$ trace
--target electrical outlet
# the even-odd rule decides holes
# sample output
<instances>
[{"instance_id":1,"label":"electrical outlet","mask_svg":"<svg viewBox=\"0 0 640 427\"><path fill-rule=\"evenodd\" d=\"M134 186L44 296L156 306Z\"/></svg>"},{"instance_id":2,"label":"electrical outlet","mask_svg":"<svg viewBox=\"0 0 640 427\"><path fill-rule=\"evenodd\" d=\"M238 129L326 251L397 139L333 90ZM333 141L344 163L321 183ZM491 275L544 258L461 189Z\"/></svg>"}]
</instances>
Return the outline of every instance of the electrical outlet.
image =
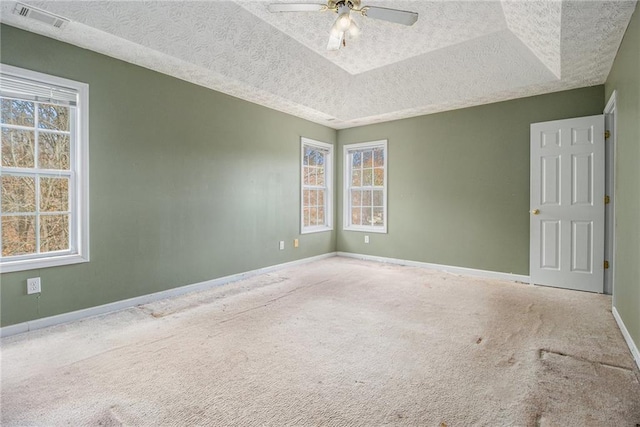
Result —
<instances>
[{"instance_id":1,"label":"electrical outlet","mask_svg":"<svg viewBox=\"0 0 640 427\"><path fill-rule=\"evenodd\" d=\"M364 237L364 243L367 244L369 243L369 237L370 236L366 235Z\"/></svg>"},{"instance_id":2,"label":"electrical outlet","mask_svg":"<svg viewBox=\"0 0 640 427\"><path fill-rule=\"evenodd\" d=\"M298 239L294 239L293 244L294 248L298 248L299 246L299 241Z\"/></svg>"},{"instance_id":3,"label":"electrical outlet","mask_svg":"<svg viewBox=\"0 0 640 427\"><path fill-rule=\"evenodd\" d=\"M279 248L280 250L284 250L285 241L284 243L284 241L280 241L279 244Z\"/></svg>"},{"instance_id":4,"label":"electrical outlet","mask_svg":"<svg viewBox=\"0 0 640 427\"><path fill-rule=\"evenodd\" d=\"M37 278L31 278L27 279L27 294L41 293L41 282L40 277L35 277Z\"/></svg>"}]
</instances>

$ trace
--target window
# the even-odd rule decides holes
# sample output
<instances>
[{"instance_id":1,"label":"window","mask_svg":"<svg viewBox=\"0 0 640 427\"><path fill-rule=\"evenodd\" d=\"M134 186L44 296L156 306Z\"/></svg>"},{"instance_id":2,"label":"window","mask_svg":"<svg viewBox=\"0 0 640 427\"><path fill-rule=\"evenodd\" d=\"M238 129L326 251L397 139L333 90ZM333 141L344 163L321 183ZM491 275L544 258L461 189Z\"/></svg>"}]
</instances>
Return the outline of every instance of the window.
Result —
<instances>
[{"instance_id":1,"label":"window","mask_svg":"<svg viewBox=\"0 0 640 427\"><path fill-rule=\"evenodd\" d=\"M301 142L301 229L301 234L333 230L332 219L332 179L333 146L329 144L308 139L302 137Z\"/></svg>"},{"instance_id":2,"label":"window","mask_svg":"<svg viewBox=\"0 0 640 427\"><path fill-rule=\"evenodd\" d=\"M1 158L0 165L0 270L4 272L41 268L88 261L88 85L23 69L0 64L0 102L1 106L0 135Z\"/></svg>"},{"instance_id":3,"label":"window","mask_svg":"<svg viewBox=\"0 0 640 427\"><path fill-rule=\"evenodd\" d=\"M352 230L385 233L387 232L387 140L366 143L344 145L345 177L344 206L345 230Z\"/></svg>"}]
</instances>

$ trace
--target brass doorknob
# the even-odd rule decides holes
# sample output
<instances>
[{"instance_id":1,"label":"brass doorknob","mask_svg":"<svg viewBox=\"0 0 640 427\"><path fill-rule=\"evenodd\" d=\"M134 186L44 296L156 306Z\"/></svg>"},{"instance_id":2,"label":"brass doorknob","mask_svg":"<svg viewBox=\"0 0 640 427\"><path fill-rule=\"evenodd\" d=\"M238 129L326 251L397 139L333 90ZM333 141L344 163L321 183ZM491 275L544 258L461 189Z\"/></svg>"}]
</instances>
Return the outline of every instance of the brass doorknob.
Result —
<instances>
[{"instance_id":1,"label":"brass doorknob","mask_svg":"<svg viewBox=\"0 0 640 427\"><path fill-rule=\"evenodd\" d=\"M540 213L539 209L534 209L530 212L534 215L538 215Z\"/></svg>"}]
</instances>

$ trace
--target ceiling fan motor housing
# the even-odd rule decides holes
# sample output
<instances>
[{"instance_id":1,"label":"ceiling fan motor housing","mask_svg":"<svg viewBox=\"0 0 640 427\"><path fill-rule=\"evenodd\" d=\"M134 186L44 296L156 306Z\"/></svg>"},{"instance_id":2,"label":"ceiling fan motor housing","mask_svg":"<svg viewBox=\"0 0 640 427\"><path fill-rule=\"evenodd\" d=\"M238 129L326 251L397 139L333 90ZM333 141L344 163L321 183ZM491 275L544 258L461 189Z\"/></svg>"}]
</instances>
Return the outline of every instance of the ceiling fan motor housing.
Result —
<instances>
[{"instance_id":1,"label":"ceiling fan motor housing","mask_svg":"<svg viewBox=\"0 0 640 427\"><path fill-rule=\"evenodd\" d=\"M328 0L327 7L331 10L336 10L336 13L339 7L344 5L349 7L351 9L359 10L361 2L360 0Z\"/></svg>"}]
</instances>

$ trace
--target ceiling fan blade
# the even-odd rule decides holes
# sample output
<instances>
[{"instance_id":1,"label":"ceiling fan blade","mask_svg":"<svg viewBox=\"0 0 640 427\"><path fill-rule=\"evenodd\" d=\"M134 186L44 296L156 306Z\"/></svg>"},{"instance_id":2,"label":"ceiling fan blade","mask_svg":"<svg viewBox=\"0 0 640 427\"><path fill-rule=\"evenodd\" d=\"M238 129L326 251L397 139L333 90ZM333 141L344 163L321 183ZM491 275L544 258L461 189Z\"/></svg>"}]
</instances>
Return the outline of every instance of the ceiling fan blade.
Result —
<instances>
[{"instance_id":1,"label":"ceiling fan blade","mask_svg":"<svg viewBox=\"0 0 640 427\"><path fill-rule=\"evenodd\" d=\"M332 31L331 33L330 31L330 36L329 41L327 46L327 50L334 51L335 51L339 50L342 45L342 43L344 36L344 32L340 32L338 36Z\"/></svg>"},{"instance_id":2,"label":"ceiling fan blade","mask_svg":"<svg viewBox=\"0 0 640 427\"><path fill-rule=\"evenodd\" d=\"M414 12L378 7L367 7L362 8L364 15L371 18L383 20L400 24L409 26L414 24L418 18L418 13Z\"/></svg>"},{"instance_id":3,"label":"ceiling fan blade","mask_svg":"<svg viewBox=\"0 0 640 427\"><path fill-rule=\"evenodd\" d=\"M298 3L273 3L268 5L268 10L271 12L304 12L321 11L326 8L326 4L320 4Z\"/></svg>"}]
</instances>

